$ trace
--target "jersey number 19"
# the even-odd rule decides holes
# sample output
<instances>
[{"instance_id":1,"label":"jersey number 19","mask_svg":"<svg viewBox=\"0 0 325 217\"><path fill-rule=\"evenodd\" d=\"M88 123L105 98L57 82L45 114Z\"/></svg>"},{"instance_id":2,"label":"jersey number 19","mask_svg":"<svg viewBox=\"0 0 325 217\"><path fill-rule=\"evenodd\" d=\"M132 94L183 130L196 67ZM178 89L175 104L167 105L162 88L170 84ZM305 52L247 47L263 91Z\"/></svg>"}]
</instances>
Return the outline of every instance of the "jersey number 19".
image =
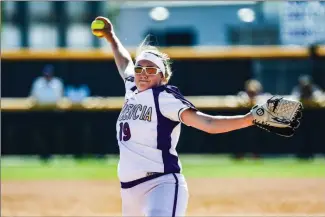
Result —
<instances>
[{"instance_id":1,"label":"jersey number 19","mask_svg":"<svg viewBox=\"0 0 325 217\"><path fill-rule=\"evenodd\" d=\"M126 121L125 123L121 122L119 126L120 126L119 136L119 140L122 141L123 138L123 141L127 141L131 138L131 134L129 125Z\"/></svg>"}]
</instances>

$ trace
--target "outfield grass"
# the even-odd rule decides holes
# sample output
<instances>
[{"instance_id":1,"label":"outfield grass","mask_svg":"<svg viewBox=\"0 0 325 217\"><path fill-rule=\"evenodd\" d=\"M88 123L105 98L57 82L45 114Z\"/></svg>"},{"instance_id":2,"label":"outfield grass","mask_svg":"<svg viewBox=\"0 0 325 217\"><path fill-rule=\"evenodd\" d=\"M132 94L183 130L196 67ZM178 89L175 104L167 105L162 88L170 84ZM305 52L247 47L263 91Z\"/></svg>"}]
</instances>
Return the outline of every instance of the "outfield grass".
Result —
<instances>
[{"instance_id":1,"label":"outfield grass","mask_svg":"<svg viewBox=\"0 0 325 217\"><path fill-rule=\"evenodd\" d=\"M251 160L235 161L225 156L205 155L180 155L183 166L183 172L187 178L193 177L196 178L210 178L214 177L225 178L271 178L269 177L278 178L284 177L301 178L325 178L325 159L321 158L306 162L298 161L292 158L277 158L258 160ZM75 160L71 158L56 157L47 163L43 163L36 158L2 157L1 162L1 180L98 180L117 179L117 166L118 156L110 156L105 159L95 159Z\"/></svg>"}]
</instances>

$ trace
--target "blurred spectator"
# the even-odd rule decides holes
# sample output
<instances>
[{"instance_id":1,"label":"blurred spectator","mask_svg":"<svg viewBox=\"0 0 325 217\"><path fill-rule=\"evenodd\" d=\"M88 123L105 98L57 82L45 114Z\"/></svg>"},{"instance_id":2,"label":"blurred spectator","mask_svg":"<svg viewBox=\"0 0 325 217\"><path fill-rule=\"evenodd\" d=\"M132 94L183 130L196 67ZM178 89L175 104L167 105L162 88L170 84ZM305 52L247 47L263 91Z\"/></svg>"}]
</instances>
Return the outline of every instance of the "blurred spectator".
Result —
<instances>
[{"instance_id":1,"label":"blurred spectator","mask_svg":"<svg viewBox=\"0 0 325 217\"><path fill-rule=\"evenodd\" d=\"M263 144L263 138L261 137L262 133L258 133L255 131L260 129L253 128L249 128L251 129L246 129L247 131L244 136L245 138L245 146L239 143L237 147L235 147L236 150L233 157L236 159L241 159L247 155L256 159L260 158L260 154L259 147L260 144ZM263 87L261 83L257 80L255 79L250 79L245 82L245 90L238 93L238 97L240 97L244 102L244 103L249 105L250 106L256 104L261 103L271 96L269 93L263 93Z\"/></svg>"},{"instance_id":2,"label":"blurred spectator","mask_svg":"<svg viewBox=\"0 0 325 217\"><path fill-rule=\"evenodd\" d=\"M47 65L42 69L43 76L36 78L33 83L31 91L30 96L36 100L38 104L45 105L49 105L54 104L63 97L63 82L58 78L54 76L54 69L53 65ZM59 142L58 141L62 136L62 131L61 127L56 127L60 124L55 124L53 123L60 120L57 119L53 120L43 119L41 118L33 123L35 127L36 126L33 134L34 142L37 146L39 148L40 158L46 162L51 158L51 155L55 147L57 147Z\"/></svg>"},{"instance_id":3,"label":"blurred spectator","mask_svg":"<svg viewBox=\"0 0 325 217\"><path fill-rule=\"evenodd\" d=\"M84 154L88 152L87 147L91 142L90 143L90 138L91 130L89 125L85 121L76 127L73 127L73 129L70 129L69 132L73 132L73 134L80 135L79 137L74 137L74 142L75 142L79 143L78 148L74 148L73 153L73 157L76 159L81 160L90 156ZM82 85L67 85L65 88L65 96L73 103L80 103L86 98L90 96L90 91L89 87L85 84L80 84Z\"/></svg>"},{"instance_id":4,"label":"blurred spectator","mask_svg":"<svg viewBox=\"0 0 325 217\"><path fill-rule=\"evenodd\" d=\"M65 94L69 100L76 103L80 102L87 97L90 96L90 90L88 86L84 84L78 87L75 87L70 85L65 88Z\"/></svg>"},{"instance_id":5,"label":"blurred spectator","mask_svg":"<svg viewBox=\"0 0 325 217\"><path fill-rule=\"evenodd\" d=\"M294 87L291 94L297 98L300 99L315 100L317 101L322 95L322 91L317 85L313 83L312 78L308 75L300 75L298 79L298 85Z\"/></svg>"},{"instance_id":6,"label":"blurred spectator","mask_svg":"<svg viewBox=\"0 0 325 217\"><path fill-rule=\"evenodd\" d=\"M30 95L32 97L40 104L51 104L56 103L59 99L63 97L63 88L64 90L63 82L58 78L54 76L54 69L53 65L46 65L43 69L43 76L36 78L33 83Z\"/></svg>"},{"instance_id":7,"label":"blurred spectator","mask_svg":"<svg viewBox=\"0 0 325 217\"><path fill-rule=\"evenodd\" d=\"M272 96L268 93L263 93L263 87L261 83L258 80L254 79L250 79L245 82L245 90L238 93L238 96L243 99L246 103L253 104L257 104L255 103L263 102L268 96Z\"/></svg>"},{"instance_id":8,"label":"blurred spectator","mask_svg":"<svg viewBox=\"0 0 325 217\"><path fill-rule=\"evenodd\" d=\"M311 117L309 117L310 113L306 110L303 115L301 122L301 126L300 129L302 133L300 134L301 138L301 143L298 144L296 157L300 159L305 160L312 159L314 156L314 143L313 139L315 138L313 128L311 127L319 121ZM292 95L296 98L300 100L312 100L318 102L322 96L322 92L320 88L315 84L313 84L312 78L308 75L301 75L298 79L298 85L292 89Z\"/></svg>"}]
</instances>

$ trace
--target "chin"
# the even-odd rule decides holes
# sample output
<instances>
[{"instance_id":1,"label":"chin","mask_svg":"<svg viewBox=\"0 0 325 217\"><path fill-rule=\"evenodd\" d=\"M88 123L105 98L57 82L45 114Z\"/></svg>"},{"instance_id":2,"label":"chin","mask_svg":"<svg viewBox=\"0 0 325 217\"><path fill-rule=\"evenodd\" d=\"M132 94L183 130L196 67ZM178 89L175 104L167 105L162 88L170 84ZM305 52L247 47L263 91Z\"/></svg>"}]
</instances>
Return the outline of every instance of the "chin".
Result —
<instances>
[{"instance_id":1,"label":"chin","mask_svg":"<svg viewBox=\"0 0 325 217\"><path fill-rule=\"evenodd\" d=\"M138 90L141 91L142 91L152 88L152 86L149 82L149 84L140 84L136 85Z\"/></svg>"},{"instance_id":2,"label":"chin","mask_svg":"<svg viewBox=\"0 0 325 217\"><path fill-rule=\"evenodd\" d=\"M150 88L148 85L137 85L137 89L140 91L144 91Z\"/></svg>"}]
</instances>

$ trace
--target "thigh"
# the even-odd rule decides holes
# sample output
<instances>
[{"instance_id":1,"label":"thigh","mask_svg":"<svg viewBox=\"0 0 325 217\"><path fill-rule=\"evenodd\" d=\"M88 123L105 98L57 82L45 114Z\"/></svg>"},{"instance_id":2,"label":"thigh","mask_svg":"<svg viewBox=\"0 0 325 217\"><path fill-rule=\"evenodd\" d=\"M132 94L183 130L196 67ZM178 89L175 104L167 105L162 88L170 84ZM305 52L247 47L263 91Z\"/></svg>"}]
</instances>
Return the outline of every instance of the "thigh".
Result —
<instances>
[{"instance_id":1,"label":"thigh","mask_svg":"<svg viewBox=\"0 0 325 217\"><path fill-rule=\"evenodd\" d=\"M186 183L179 183L175 174L175 179L171 182L163 182L159 184L153 188L146 194L144 212L146 216L153 216L157 217L161 216L162 217L185 216L188 200L188 191Z\"/></svg>"},{"instance_id":2,"label":"thigh","mask_svg":"<svg viewBox=\"0 0 325 217\"><path fill-rule=\"evenodd\" d=\"M132 217L137 216L143 216L141 202L140 203L141 198L137 197L136 192L135 192L131 189L121 189L122 210L122 216L128 216ZM140 194L139 196L141 196Z\"/></svg>"}]
</instances>

